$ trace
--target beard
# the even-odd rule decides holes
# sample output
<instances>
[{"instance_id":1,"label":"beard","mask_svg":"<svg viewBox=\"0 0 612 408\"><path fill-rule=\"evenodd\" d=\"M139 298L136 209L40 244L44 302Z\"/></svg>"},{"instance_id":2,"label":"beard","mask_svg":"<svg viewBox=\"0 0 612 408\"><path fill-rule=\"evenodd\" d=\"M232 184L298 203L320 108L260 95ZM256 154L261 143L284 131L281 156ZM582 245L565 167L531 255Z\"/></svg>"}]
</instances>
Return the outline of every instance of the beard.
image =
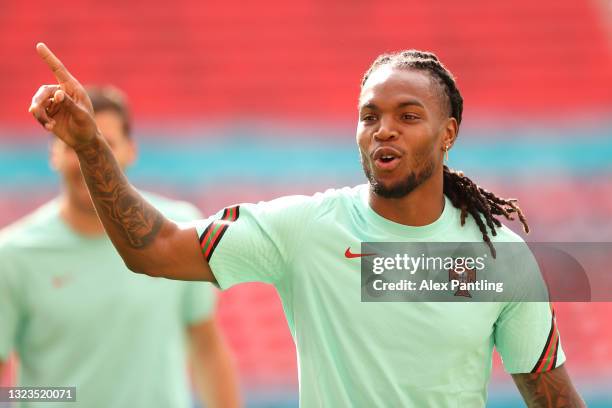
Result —
<instances>
[{"instance_id":1,"label":"beard","mask_svg":"<svg viewBox=\"0 0 612 408\"><path fill-rule=\"evenodd\" d=\"M428 161L418 169L414 171L412 171L401 180L389 186L387 186L375 177L371 169L362 157L362 166L365 174L374 193L383 198L389 198L396 199L405 197L431 177L434 169L434 164L432 161Z\"/></svg>"},{"instance_id":2,"label":"beard","mask_svg":"<svg viewBox=\"0 0 612 408\"><path fill-rule=\"evenodd\" d=\"M72 205L80 211L88 213L95 213L95 207L92 201L84 179L80 173L79 176L65 182L64 188L70 199Z\"/></svg>"}]
</instances>

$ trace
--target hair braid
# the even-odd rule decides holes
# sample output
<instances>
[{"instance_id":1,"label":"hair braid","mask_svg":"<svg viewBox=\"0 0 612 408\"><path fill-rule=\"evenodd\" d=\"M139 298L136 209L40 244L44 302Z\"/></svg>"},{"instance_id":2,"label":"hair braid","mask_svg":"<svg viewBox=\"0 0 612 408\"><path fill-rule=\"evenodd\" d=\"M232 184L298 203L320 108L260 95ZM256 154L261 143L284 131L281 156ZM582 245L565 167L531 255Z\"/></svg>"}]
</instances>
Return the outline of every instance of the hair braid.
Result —
<instances>
[{"instance_id":1,"label":"hair braid","mask_svg":"<svg viewBox=\"0 0 612 408\"><path fill-rule=\"evenodd\" d=\"M443 189L444 193L455 207L461 210L461 226L465 224L468 214L472 216L480 230L484 241L490 249L494 258L497 254L489 236L489 231L494 237L497 233L495 228L501 228L502 224L496 216L502 216L509 220L514 220L514 213L518 216L525 232L529 233L529 227L526 219L518 205L518 200L501 198L479 186L461 172L443 166ZM463 109L463 100L452 74L439 60L436 55L430 52L415 50L407 50L391 54L380 55L372 64L364 75L361 85L362 87L373 72L381 66L388 65L401 69L412 69L427 72L441 87L446 100L450 117L454 117L459 126L461 122Z\"/></svg>"},{"instance_id":2,"label":"hair braid","mask_svg":"<svg viewBox=\"0 0 612 408\"><path fill-rule=\"evenodd\" d=\"M491 231L492 235L496 236L496 228L501 228L502 224L495 216L503 216L509 220L514 220L513 213L517 214L525 232L529 233L529 227L526 219L517 203L517 199L503 199L477 185L460 171L456 171L444 166L443 176L444 180L443 188L445 195L449 198L453 205L461 210L461 225L464 225L468 213L471 214L483 235L483 240L489 247L494 258L496 254L495 249L489 237L487 227Z\"/></svg>"}]
</instances>

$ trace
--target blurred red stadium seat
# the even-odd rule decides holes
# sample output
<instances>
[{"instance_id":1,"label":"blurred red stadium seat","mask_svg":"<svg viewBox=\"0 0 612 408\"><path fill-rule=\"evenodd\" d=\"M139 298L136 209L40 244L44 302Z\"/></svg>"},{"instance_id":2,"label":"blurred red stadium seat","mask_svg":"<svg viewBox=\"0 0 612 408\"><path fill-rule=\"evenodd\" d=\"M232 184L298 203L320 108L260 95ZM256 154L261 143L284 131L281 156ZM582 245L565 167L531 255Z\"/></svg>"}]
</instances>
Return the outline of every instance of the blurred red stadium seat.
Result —
<instances>
[{"instance_id":1,"label":"blurred red stadium seat","mask_svg":"<svg viewBox=\"0 0 612 408\"><path fill-rule=\"evenodd\" d=\"M113 82L130 94L137 119L208 119L224 115L285 117L331 119L352 118L359 79L373 58L380 52L408 48L433 49L457 75L470 111L518 113L512 116L546 115L559 116L571 109L597 110L612 105L612 54L602 18L593 1L561 0L498 2L420 2L388 1L383 8L376 3L334 2L315 0L297 2L271 1L264 8L257 2L204 2L193 0L176 0L170 8L166 2L121 2L121 8L107 2L66 0L62 13L51 12L49 3L38 0L26 3L10 2L4 5L0 20L0 49L5 54L0 85L14 100L0 111L0 123L19 125L32 122L25 109L37 83L52 79L34 53L34 42L46 41L83 82Z\"/></svg>"},{"instance_id":2,"label":"blurred red stadium seat","mask_svg":"<svg viewBox=\"0 0 612 408\"><path fill-rule=\"evenodd\" d=\"M220 298L218 319L226 334L230 345L236 353L240 372L251 386L260 384L293 385L297 384L297 365L294 344L291 338L278 296L273 286L257 283L252 283L237 286L223 293Z\"/></svg>"}]
</instances>

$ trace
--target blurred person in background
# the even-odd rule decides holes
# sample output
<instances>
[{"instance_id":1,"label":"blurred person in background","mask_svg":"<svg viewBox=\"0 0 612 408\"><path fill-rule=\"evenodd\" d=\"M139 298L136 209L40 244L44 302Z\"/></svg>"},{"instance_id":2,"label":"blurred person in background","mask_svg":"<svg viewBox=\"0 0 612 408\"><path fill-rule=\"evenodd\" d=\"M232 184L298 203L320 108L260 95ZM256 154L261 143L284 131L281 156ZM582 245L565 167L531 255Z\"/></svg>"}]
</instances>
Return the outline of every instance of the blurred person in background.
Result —
<instances>
[{"instance_id":1,"label":"blurred person in background","mask_svg":"<svg viewBox=\"0 0 612 408\"><path fill-rule=\"evenodd\" d=\"M39 87L29 110L42 125L75 150L98 213L110 238L130 269L150 276L216 282L223 290L241 282L258 281L273 284L280 296L299 357L300 402L303 406L343 407L347 406L388 407L485 407L494 345L529 407L584 407L568 375L553 310L548 302L471 302L362 303L359 248L362 242L485 242L495 257L495 242L525 242L499 221L499 215L511 220L518 216L526 231L529 227L515 200L505 200L481 188L462 173L444 166L444 157L455 142L462 118L463 100L452 75L432 53L413 50L378 57L362 79L356 139L368 184L350 188L334 189L312 196L293 196L262 203L235 205L191 226L180 226L165 217L130 185L92 119L92 107L83 88L44 44L37 44L37 51L53 72L59 84Z\"/></svg>"},{"instance_id":2,"label":"blurred person in background","mask_svg":"<svg viewBox=\"0 0 612 408\"><path fill-rule=\"evenodd\" d=\"M18 386L76 386L76 407L168 408L193 406L190 388L189 365L193 374L193 385L203 407L238 407L240 401L233 361L214 317L216 294L213 285L203 282L194 284L173 280L152 280L147 277L130 274L105 233L96 213L79 167L79 162L74 150L57 138L50 143L50 162L61 178L63 191L60 196L0 232L0 375L11 352L15 350L20 362ZM137 149L131 134L130 116L124 96L113 87L91 88L87 91L93 106L97 126L123 170L136 161ZM198 210L190 204L146 193L150 202L171 219L183 221L201 217Z\"/></svg>"}]
</instances>

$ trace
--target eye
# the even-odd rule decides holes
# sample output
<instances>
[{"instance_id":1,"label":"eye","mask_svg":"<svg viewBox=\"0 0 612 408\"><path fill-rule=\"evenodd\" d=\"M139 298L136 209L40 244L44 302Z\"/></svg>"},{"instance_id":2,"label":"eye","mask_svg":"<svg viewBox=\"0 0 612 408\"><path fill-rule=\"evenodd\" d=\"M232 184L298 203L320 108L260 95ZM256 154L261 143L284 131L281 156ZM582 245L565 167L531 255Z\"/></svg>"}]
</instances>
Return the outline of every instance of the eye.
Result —
<instances>
[{"instance_id":1,"label":"eye","mask_svg":"<svg viewBox=\"0 0 612 408\"><path fill-rule=\"evenodd\" d=\"M402 120L406 120L410 121L419 119L419 116L413 113L405 113L401 115Z\"/></svg>"},{"instance_id":2,"label":"eye","mask_svg":"<svg viewBox=\"0 0 612 408\"><path fill-rule=\"evenodd\" d=\"M377 116L373 114L364 114L361 119L362 121L367 122L372 122L376 120L377 120Z\"/></svg>"}]
</instances>

